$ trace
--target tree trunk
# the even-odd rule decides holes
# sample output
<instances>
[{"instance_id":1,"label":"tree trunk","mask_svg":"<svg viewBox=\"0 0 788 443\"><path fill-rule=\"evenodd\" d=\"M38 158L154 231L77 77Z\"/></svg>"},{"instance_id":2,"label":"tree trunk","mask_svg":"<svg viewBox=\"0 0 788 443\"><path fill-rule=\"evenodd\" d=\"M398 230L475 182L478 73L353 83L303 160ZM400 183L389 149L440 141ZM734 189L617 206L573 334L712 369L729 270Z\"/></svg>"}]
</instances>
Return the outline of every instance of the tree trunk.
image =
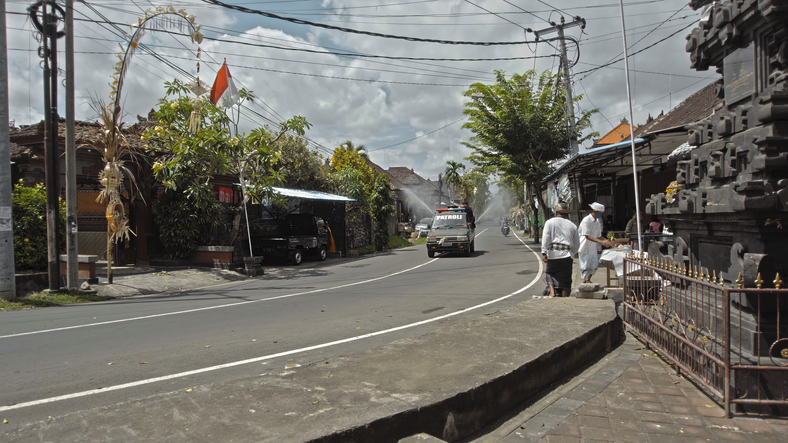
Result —
<instances>
[{"instance_id":1,"label":"tree trunk","mask_svg":"<svg viewBox=\"0 0 788 443\"><path fill-rule=\"evenodd\" d=\"M539 212L533 200L531 200L532 209L534 216L534 222L532 225L533 238L535 243L539 243L540 241L539 216L538 218ZM536 198L538 202L540 207L545 211L545 215L543 219L546 221L547 218L546 213L547 215L545 204L542 199L541 193L539 191L539 183L534 183L536 184L531 184L532 193Z\"/></svg>"}]
</instances>

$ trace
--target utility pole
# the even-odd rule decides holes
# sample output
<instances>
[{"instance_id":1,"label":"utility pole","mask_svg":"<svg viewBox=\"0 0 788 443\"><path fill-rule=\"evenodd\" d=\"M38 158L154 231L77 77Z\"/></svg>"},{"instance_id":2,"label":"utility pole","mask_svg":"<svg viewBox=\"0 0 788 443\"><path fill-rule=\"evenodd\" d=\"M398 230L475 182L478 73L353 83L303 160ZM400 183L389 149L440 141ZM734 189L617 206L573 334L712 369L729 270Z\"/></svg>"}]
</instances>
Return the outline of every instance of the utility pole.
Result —
<instances>
[{"instance_id":1,"label":"utility pole","mask_svg":"<svg viewBox=\"0 0 788 443\"><path fill-rule=\"evenodd\" d=\"M67 287L71 289L79 288L78 261L78 249L76 173L75 117L74 38L73 0L66 0L66 14L65 18L66 38L66 133L65 141L66 147L65 165L66 169L66 227L67 267Z\"/></svg>"},{"instance_id":2,"label":"utility pole","mask_svg":"<svg viewBox=\"0 0 788 443\"><path fill-rule=\"evenodd\" d=\"M55 1L40 1L28 8L29 15L33 24L42 34L44 78L45 148L45 180L47 200L47 230L49 291L57 291L60 287L59 230L59 201L60 189L58 128L59 124L57 110L57 40L65 35L65 32L57 30L58 23L65 13L61 7L54 2Z\"/></svg>"},{"instance_id":3,"label":"utility pole","mask_svg":"<svg viewBox=\"0 0 788 443\"><path fill-rule=\"evenodd\" d=\"M6 4L3 0L0 4L0 299L10 300L16 296L13 232L12 205L12 187L10 159L9 109L7 48Z\"/></svg>"},{"instance_id":4,"label":"utility pole","mask_svg":"<svg viewBox=\"0 0 788 443\"><path fill-rule=\"evenodd\" d=\"M570 64L567 55L565 40L569 39L577 43L579 52L579 44L575 38L565 36L564 31L567 28L579 26L584 30L586 23L585 19L578 16L574 17L572 22L566 23L564 17L560 17L560 25L550 21L552 27L534 32L538 40L543 34L557 31L560 43L561 55L562 75L565 87L566 99L566 107L569 120L570 143L569 150L570 158L578 154L579 150L577 140L575 136L575 130L576 122L574 114L574 104L570 78L569 74ZM573 182L576 198L572 199L570 204L572 211L576 213L578 221L580 220L582 199L583 195L579 181Z\"/></svg>"},{"instance_id":5,"label":"utility pole","mask_svg":"<svg viewBox=\"0 0 788 443\"><path fill-rule=\"evenodd\" d=\"M549 22L552 26L549 28L534 32L538 40L544 34L557 31L559 40L561 53L562 75L565 87L567 113L569 117L569 132L574 135L576 121L574 114L573 97L569 73L570 65L568 60L566 47L564 29L576 26L580 26L582 30L586 24L585 19L578 16L574 17L573 22L565 23L565 18L561 15L560 24ZM576 155L579 150L576 138L572 135L570 138L570 157Z\"/></svg>"}]
</instances>

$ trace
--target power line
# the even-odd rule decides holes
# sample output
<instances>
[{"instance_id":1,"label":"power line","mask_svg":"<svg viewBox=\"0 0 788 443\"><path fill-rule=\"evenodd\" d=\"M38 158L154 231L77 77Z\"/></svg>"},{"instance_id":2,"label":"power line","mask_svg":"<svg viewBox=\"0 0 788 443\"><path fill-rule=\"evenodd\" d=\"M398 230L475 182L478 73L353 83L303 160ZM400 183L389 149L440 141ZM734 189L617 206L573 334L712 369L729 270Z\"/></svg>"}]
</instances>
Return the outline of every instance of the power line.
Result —
<instances>
[{"instance_id":1,"label":"power line","mask_svg":"<svg viewBox=\"0 0 788 443\"><path fill-rule=\"evenodd\" d=\"M667 40L692 26L697 25L693 22L688 24L688 25L648 46L629 55L630 58ZM592 73L597 71L602 68L607 67L623 60L623 57L611 61L598 67L591 69L583 71L578 72L574 74L576 76L582 74L588 74L578 80L582 80Z\"/></svg>"},{"instance_id":2,"label":"power line","mask_svg":"<svg viewBox=\"0 0 788 443\"><path fill-rule=\"evenodd\" d=\"M388 34L357 30L318 23L289 17L285 17L270 13L234 5L230 5L217 0L201 0L201 1L245 13L261 15L270 18L287 21L292 23L308 25L327 29L356 34L373 36L382 38L397 39L416 42L422 42L443 44L450 45L466 45L489 46L516 45L527 44L523 41L515 42L483 42L428 39Z\"/></svg>"},{"instance_id":3,"label":"power line","mask_svg":"<svg viewBox=\"0 0 788 443\"><path fill-rule=\"evenodd\" d=\"M408 140L387 146L375 149L370 149L369 152L372 152L386 149L404 144L432 134L455 124L467 118L464 115L463 117L439 128L421 135Z\"/></svg>"}]
</instances>

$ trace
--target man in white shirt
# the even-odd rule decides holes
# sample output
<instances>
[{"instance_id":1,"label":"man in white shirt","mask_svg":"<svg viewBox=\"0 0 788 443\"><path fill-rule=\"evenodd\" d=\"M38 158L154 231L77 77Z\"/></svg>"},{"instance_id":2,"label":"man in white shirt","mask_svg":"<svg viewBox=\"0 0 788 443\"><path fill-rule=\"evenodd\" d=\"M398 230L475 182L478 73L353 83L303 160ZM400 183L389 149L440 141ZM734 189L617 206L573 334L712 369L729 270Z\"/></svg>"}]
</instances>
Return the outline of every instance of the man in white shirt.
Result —
<instances>
[{"instance_id":1,"label":"man in white shirt","mask_svg":"<svg viewBox=\"0 0 788 443\"><path fill-rule=\"evenodd\" d=\"M578 231L580 238L580 245L578 253L579 265L583 279L583 283L590 283L591 278L598 268L599 264L599 255L597 245L601 245L605 247L611 247L614 245L602 236L603 225L602 218L605 208L602 204L595 202L590 205L593 212L582 219Z\"/></svg>"},{"instance_id":2,"label":"man in white shirt","mask_svg":"<svg viewBox=\"0 0 788 443\"><path fill-rule=\"evenodd\" d=\"M553 208L556 215L544 224L541 249L543 261L547 263L546 282L550 290L550 297L560 296L568 297L571 291L573 258L579 247L579 240L577 227L567 219L570 207L564 203L559 203Z\"/></svg>"}]
</instances>

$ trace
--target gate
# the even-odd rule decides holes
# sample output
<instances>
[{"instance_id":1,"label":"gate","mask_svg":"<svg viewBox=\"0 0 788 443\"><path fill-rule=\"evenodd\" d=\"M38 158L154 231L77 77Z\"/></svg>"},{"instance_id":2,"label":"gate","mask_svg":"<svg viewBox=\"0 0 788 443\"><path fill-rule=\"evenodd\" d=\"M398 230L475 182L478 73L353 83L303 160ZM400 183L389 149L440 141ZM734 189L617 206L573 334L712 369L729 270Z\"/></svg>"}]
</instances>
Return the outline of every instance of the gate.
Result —
<instances>
[{"instance_id":1,"label":"gate","mask_svg":"<svg viewBox=\"0 0 788 443\"><path fill-rule=\"evenodd\" d=\"M668 261L654 261L629 255L624 261L624 288L623 319L629 330L636 334L649 346L661 353L674 364L677 372L688 375L724 404L726 414L745 412L788 416L788 290L780 289L782 282L778 274L773 283L774 289L761 288L765 282L758 275L757 288L743 288L743 280L740 275L733 288L705 269L693 269Z\"/></svg>"}]
</instances>

